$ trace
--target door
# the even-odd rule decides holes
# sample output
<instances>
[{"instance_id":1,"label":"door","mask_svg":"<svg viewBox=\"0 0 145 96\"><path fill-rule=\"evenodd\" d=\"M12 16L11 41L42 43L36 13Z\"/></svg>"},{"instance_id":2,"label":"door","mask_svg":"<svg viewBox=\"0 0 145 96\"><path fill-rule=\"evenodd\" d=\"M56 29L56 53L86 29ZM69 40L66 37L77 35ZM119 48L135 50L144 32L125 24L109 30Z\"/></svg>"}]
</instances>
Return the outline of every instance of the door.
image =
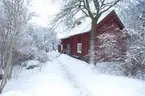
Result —
<instances>
[{"instance_id":1,"label":"door","mask_svg":"<svg viewBox=\"0 0 145 96\"><path fill-rule=\"evenodd\" d=\"M70 55L71 55L71 49L70 44L67 44L67 54Z\"/></svg>"}]
</instances>

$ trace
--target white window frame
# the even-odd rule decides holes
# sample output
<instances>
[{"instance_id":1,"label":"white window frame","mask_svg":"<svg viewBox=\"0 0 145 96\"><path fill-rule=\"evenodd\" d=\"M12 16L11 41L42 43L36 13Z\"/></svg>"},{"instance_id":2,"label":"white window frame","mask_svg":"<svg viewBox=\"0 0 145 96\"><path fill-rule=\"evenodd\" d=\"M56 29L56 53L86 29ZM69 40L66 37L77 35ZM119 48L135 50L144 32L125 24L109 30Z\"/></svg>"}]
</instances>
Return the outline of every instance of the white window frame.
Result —
<instances>
[{"instance_id":1,"label":"white window frame","mask_svg":"<svg viewBox=\"0 0 145 96\"><path fill-rule=\"evenodd\" d=\"M77 43L77 53L82 53L82 43Z\"/></svg>"}]
</instances>

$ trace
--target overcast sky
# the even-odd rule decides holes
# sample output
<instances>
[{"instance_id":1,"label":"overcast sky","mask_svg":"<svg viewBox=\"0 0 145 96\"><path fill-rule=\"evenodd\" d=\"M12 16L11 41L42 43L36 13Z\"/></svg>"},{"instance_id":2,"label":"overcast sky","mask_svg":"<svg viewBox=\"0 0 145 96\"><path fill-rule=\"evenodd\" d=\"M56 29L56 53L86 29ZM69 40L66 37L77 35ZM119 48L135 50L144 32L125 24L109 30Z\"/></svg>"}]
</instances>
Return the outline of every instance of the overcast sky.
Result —
<instances>
[{"instance_id":1,"label":"overcast sky","mask_svg":"<svg viewBox=\"0 0 145 96\"><path fill-rule=\"evenodd\" d=\"M43 26L47 26L49 22L49 18L50 18L59 11L59 7L58 4L55 3L55 4L50 1L52 0L33 0L32 5L32 10L37 14L35 15L37 16L33 17L32 22L37 25Z\"/></svg>"}]
</instances>

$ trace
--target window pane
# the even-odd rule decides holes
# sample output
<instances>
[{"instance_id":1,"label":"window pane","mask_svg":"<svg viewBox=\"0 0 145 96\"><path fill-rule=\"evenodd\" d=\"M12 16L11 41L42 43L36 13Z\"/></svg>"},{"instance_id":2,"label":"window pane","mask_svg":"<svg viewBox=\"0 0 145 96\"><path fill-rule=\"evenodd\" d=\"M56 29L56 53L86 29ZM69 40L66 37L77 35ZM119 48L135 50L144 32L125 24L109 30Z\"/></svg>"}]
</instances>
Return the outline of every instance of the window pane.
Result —
<instances>
[{"instance_id":1,"label":"window pane","mask_svg":"<svg viewBox=\"0 0 145 96\"><path fill-rule=\"evenodd\" d=\"M82 53L82 43L77 43L77 53Z\"/></svg>"}]
</instances>

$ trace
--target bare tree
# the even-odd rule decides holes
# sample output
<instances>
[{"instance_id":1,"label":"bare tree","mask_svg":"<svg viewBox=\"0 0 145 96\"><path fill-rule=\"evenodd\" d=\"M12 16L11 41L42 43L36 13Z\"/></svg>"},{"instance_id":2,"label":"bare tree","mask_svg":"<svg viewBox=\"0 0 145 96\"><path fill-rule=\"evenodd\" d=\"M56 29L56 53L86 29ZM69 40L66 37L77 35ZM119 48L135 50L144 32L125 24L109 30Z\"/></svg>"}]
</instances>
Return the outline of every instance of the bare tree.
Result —
<instances>
[{"instance_id":1,"label":"bare tree","mask_svg":"<svg viewBox=\"0 0 145 96\"><path fill-rule=\"evenodd\" d=\"M28 0L0 0L0 2L2 5L3 13L3 17L1 18L5 19L1 22L1 27L2 25L4 30L1 31L5 34L5 42L2 44L5 44L3 48L6 49L4 53L5 54L3 58L4 58L5 62L2 64L4 65L2 69L3 69L3 74L2 81L0 87L0 93L1 93L5 85L10 78L11 78L12 72L13 67L12 62L13 53L16 42L20 32L23 31L24 28L27 23L31 17L31 13L28 13L28 8L27 8L30 3L30 1Z\"/></svg>"},{"instance_id":2,"label":"bare tree","mask_svg":"<svg viewBox=\"0 0 145 96\"><path fill-rule=\"evenodd\" d=\"M89 17L91 20L91 25L90 40L89 57L90 64L95 64L94 59L95 61L95 45L96 31L97 27L96 29L96 24L98 24L98 21L102 15L104 13L113 7L120 1L122 0L64 0L65 3L63 3L64 5L62 9L60 10L62 11L58 13L55 18L54 21L53 20L54 25L57 26L58 26L58 24L66 24L70 26L67 27L71 27L75 26L76 23L81 20L87 17ZM72 20L75 22L68 22L73 19L71 18L74 17L78 14L81 13L82 13L82 16L79 16L81 17L75 20ZM55 22L57 22L57 25L56 23L54 23Z\"/></svg>"}]
</instances>

